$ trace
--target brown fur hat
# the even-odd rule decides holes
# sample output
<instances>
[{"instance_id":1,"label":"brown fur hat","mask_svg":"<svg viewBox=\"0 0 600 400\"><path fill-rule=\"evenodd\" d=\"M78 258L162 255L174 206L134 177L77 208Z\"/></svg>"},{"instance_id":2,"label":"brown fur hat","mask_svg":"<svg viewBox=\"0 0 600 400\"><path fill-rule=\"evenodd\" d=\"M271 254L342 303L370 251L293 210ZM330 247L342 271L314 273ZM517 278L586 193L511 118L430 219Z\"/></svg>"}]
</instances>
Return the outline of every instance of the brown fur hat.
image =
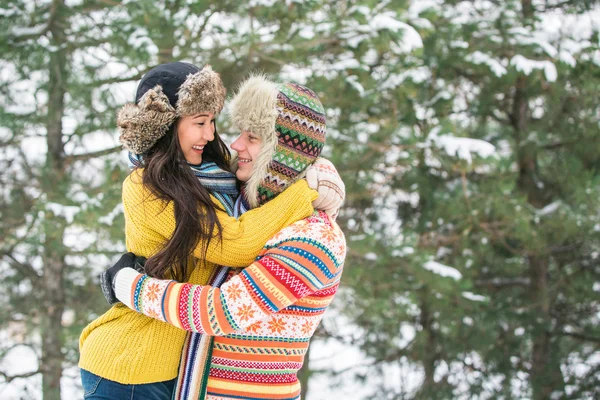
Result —
<instances>
[{"instance_id":1,"label":"brown fur hat","mask_svg":"<svg viewBox=\"0 0 600 400\"><path fill-rule=\"evenodd\" d=\"M196 115L205 112L209 112L218 115L223 108L226 95L226 91L219 74L212 70L211 66L207 65L201 70L193 75L189 75L185 81L181 86L178 93L178 99L176 108L179 116L185 116Z\"/></svg>"},{"instance_id":2,"label":"brown fur hat","mask_svg":"<svg viewBox=\"0 0 600 400\"><path fill-rule=\"evenodd\" d=\"M147 73L140 83L136 94L137 104L127 104L120 109L117 116L117 124L120 130L121 134L119 139L126 149L136 154L143 154L155 145L158 140L164 136L177 118L208 112L218 115L223 108L226 92L220 77L209 65L200 70L190 63L174 62L157 66Z\"/></svg>"},{"instance_id":3,"label":"brown fur hat","mask_svg":"<svg viewBox=\"0 0 600 400\"><path fill-rule=\"evenodd\" d=\"M119 140L126 149L136 154L142 154L152 147L158 140L166 134L170 126L175 120L177 116L176 110L171 105L168 98L163 92L161 86L158 85L145 93L137 104L128 103L120 109L117 115L117 124L121 133Z\"/></svg>"}]
</instances>

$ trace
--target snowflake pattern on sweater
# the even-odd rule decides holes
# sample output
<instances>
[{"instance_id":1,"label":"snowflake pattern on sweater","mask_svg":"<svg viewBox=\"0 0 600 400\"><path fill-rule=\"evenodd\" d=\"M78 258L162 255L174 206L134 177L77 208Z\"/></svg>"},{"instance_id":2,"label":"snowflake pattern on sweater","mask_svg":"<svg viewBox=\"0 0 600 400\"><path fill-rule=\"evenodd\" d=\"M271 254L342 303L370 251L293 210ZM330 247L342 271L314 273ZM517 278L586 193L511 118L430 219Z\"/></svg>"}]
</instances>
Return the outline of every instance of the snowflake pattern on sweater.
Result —
<instances>
[{"instance_id":1,"label":"snowflake pattern on sweater","mask_svg":"<svg viewBox=\"0 0 600 400\"><path fill-rule=\"evenodd\" d=\"M206 398L293 399L300 395L300 385L296 375L302 364L309 341L337 291L346 253L346 244L342 229L323 212L315 212L312 216L285 228L268 241L255 262L238 274L233 275L219 288L154 279L130 269L123 270L117 276L116 287L117 297L130 308L183 329L215 336Z\"/></svg>"}]
</instances>

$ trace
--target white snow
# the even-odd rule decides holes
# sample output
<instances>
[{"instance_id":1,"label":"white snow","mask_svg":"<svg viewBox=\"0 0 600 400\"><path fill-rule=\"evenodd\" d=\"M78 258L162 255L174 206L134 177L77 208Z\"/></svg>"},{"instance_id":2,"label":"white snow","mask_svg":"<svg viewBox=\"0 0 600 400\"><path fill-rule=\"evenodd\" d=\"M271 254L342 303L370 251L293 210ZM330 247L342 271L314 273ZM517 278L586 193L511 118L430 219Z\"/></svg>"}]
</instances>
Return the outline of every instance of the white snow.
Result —
<instances>
[{"instance_id":1,"label":"white snow","mask_svg":"<svg viewBox=\"0 0 600 400\"><path fill-rule=\"evenodd\" d=\"M354 58L352 54L348 54L347 57L336 62L328 67L334 70L344 70L348 69L359 68L360 66L360 62Z\"/></svg>"},{"instance_id":2,"label":"white snow","mask_svg":"<svg viewBox=\"0 0 600 400\"><path fill-rule=\"evenodd\" d=\"M396 14L393 12L385 12L376 15L370 20L369 25L375 31L386 29L396 32L403 31L403 34L400 46L400 53L407 53L415 49L423 47L422 39L419 33L410 25L396 19Z\"/></svg>"},{"instance_id":3,"label":"white snow","mask_svg":"<svg viewBox=\"0 0 600 400\"><path fill-rule=\"evenodd\" d=\"M521 55L516 55L511 59L510 64L516 68L516 70L522 72L526 75L530 75L533 70L543 70L546 78L550 82L555 82L557 78L557 73L556 66L550 61L545 60L543 61L531 60Z\"/></svg>"},{"instance_id":4,"label":"white snow","mask_svg":"<svg viewBox=\"0 0 600 400\"><path fill-rule=\"evenodd\" d=\"M370 21L370 25L373 29L378 30L383 30L387 29L396 32L406 28L407 24L397 20L396 17L396 13L390 11L375 15Z\"/></svg>"},{"instance_id":5,"label":"white snow","mask_svg":"<svg viewBox=\"0 0 600 400\"><path fill-rule=\"evenodd\" d=\"M80 207L74 206L66 206L58 203L48 202L46 205L46 209L54 214L55 216L64 218L68 224L72 224L74 220L75 215L80 211Z\"/></svg>"},{"instance_id":6,"label":"white snow","mask_svg":"<svg viewBox=\"0 0 600 400\"><path fill-rule=\"evenodd\" d=\"M426 269L434 273L443 277L449 277L455 280L459 280L462 278L462 274L456 269L452 267L439 263L435 261L428 261L422 266Z\"/></svg>"},{"instance_id":7,"label":"white snow","mask_svg":"<svg viewBox=\"0 0 600 400\"><path fill-rule=\"evenodd\" d=\"M282 67L280 72L280 76L282 80L295 82L299 84L306 84L307 80L312 76L314 72L312 68L306 67L299 67L296 65L291 64L287 64Z\"/></svg>"},{"instance_id":8,"label":"white snow","mask_svg":"<svg viewBox=\"0 0 600 400\"><path fill-rule=\"evenodd\" d=\"M45 24L41 24L43 25L38 25L31 27L13 27L11 30L11 35L15 37L31 36L36 35L40 35L47 29L47 25Z\"/></svg>"},{"instance_id":9,"label":"white snow","mask_svg":"<svg viewBox=\"0 0 600 400\"><path fill-rule=\"evenodd\" d=\"M124 212L122 203L118 203L112 211L108 214L99 218L98 217L98 222L108 225L112 225L115 218Z\"/></svg>"},{"instance_id":10,"label":"white snow","mask_svg":"<svg viewBox=\"0 0 600 400\"><path fill-rule=\"evenodd\" d=\"M496 147L490 143L483 140L453 136L449 134L438 135L442 128L438 126L431 130L426 145L434 144L435 146L444 150L449 156L457 156L461 159L466 160L469 164L472 163L473 154L483 158L490 157L496 154Z\"/></svg>"},{"instance_id":11,"label":"white snow","mask_svg":"<svg viewBox=\"0 0 600 400\"><path fill-rule=\"evenodd\" d=\"M488 300L489 299L485 296L480 295L472 293L473 292L463 292L462 295L463 297L472 301L480 302L484 302Z\"/></svg>"},{"instance_id":12,"label":"white snow","mask_svg":"<svg viewBox=\"0 0 600 400\"><path fill-rule=\"evenodd\" d=\"M402 257L413 254L415 253L415 249L413 247L409 247L407 246L400 249L393 250L391 254L395 257Z\"/></svg>"},{"instance_id":13,"label":"white snow","mask_svg":"<svg viewBox=\"0 0 600 400\"><path fill-rule=\"evenodd\" d=\"M431 78L431 70L426 67L420 67L412 69L406 70L399 74L391 74L385 81L380 84L380 90L387 90L392 89L401 85L405 80L410 79L415 83L421 83Z\"/></svg>"},{"instance_id":14,"label":"white snow","mask_svg":"<svg viewBox=\"0 0 600 400\"><path fill-rule=\"evenodd\" d=\"M363 97L365 93L365 90L363 86L358 82L358 77L355 75L350 76L346 77L346 81L355 89L356 89L360 97Z\"/></svg>"},{"instance_id":15,"label":"white snow","mask_svg":"<svg viewBox=\"0 0 600 400\"><path fill-rule=\"evenodd\" d=\"M507 72L506 68L503 66L500 60L495 59L489 55L479 51L475 51L465 57L465 60L473 63L474 64L482 64L487 65L496 76L500 77L506 74Z\"/></svg>"},{"instance_id":16,"label":"white snow","mask_svg":"<svg viewBox=\"0 0 600 400\"><path fill-rule=\"evenodd\" d=\"M454 40L450 42L449 45L452 48L462 48L466 49L469 48L469 43L463 40ZM475 53L479 53L481 52L477 52Z\"/></svg>"},{"instance_id":17,"label":"white snow","mask_svg":"<svg viewBox=\"0 0 600 400\"><path fill-rule=\"evenodd\" d=\"M374 49L371 48L366 52L362 58L362 62L365 64L370 65L374 64L377 61L378 57L378 52Z\"/></svg>"},{"instance_id":18,"label":"white snow","mask_svg":"<svg viewBox=\"0 0 600 400\"><path fill-rule=\"evenodd\" d=\"M536 214L540 216L543 216L551 214L558 210L561 204L561 202L560 201L556 201L554 202L549 204L543 208L537 211Z\"/></svg>"},{"instance_id":19,"label":"white snow","mask_svg":"<svg viewBox=\"0 0 600 400\"><path fill-rule=\"evenodd\" d=\"M568 52L563 50L561 50L558 57L560 61L572 67L576 67L577 62L573 56Z\"/></svg>"},{"instance_id":20,"label":"white snow","mask_svg":"<svg viewBox=\"0 0 600 400\"><path fill-rule=\"evenodd\" d=\"M409 7L408 14L410 18L417 18L424 11L430 9L439 10L444 1L440 0L420 0L418 1L411 1Z\"/></svg>"},{"instance_id":21,"label":"white snow","mask_svg":"<svg viewBox=\"0 0 600 400\"><path fill-rule=\"evenodd\" d=\"M274 5L276 1L277 0L251 0L248 2L248 6L250 7L254 7L261 6L270 7Z\"/></svg>"}]
</instances>

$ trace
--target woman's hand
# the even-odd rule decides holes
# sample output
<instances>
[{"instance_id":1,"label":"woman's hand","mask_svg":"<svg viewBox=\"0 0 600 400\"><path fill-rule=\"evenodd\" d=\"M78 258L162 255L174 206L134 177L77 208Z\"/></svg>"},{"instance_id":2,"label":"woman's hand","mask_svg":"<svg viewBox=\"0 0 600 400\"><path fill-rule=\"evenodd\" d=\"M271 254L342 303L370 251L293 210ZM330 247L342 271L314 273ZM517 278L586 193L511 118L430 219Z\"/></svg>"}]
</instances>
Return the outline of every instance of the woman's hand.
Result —
<instances>
[{"instance_id":1,"label":"woman's hand","mask_svg":"<svg viewBox=\"0 0 600 400\"><path fill-rule=\"evenodd\" d=\"M115 295L114 286L114 282L118 272L125 268L135 268L139 273L144 273L144 265L147 259L143 257L137 257L133 252L127 252L113 266L109 268L100 275L100 284L105 298L110 305L113 305L120 302Z\"/></svg>"}]
</instances>

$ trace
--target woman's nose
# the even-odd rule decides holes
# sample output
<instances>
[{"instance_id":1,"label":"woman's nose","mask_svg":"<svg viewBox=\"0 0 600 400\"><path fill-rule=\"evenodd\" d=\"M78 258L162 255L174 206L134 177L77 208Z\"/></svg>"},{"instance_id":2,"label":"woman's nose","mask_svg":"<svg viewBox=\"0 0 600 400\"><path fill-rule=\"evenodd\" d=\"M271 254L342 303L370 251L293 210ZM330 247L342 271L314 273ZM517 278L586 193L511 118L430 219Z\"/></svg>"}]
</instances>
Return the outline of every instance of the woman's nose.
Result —
<instances>
[{"instance_id":1,"label":"woman's nose","mask_svg":"<svg viewBox=\"0 0 600 400\"><path fill-rule=\"evenodd\" d=\"M214 137L215 127L213 123L210 123L209 125L205 127L203 138L210 142L214 140Z\"/></svg>"}]
</instances>

